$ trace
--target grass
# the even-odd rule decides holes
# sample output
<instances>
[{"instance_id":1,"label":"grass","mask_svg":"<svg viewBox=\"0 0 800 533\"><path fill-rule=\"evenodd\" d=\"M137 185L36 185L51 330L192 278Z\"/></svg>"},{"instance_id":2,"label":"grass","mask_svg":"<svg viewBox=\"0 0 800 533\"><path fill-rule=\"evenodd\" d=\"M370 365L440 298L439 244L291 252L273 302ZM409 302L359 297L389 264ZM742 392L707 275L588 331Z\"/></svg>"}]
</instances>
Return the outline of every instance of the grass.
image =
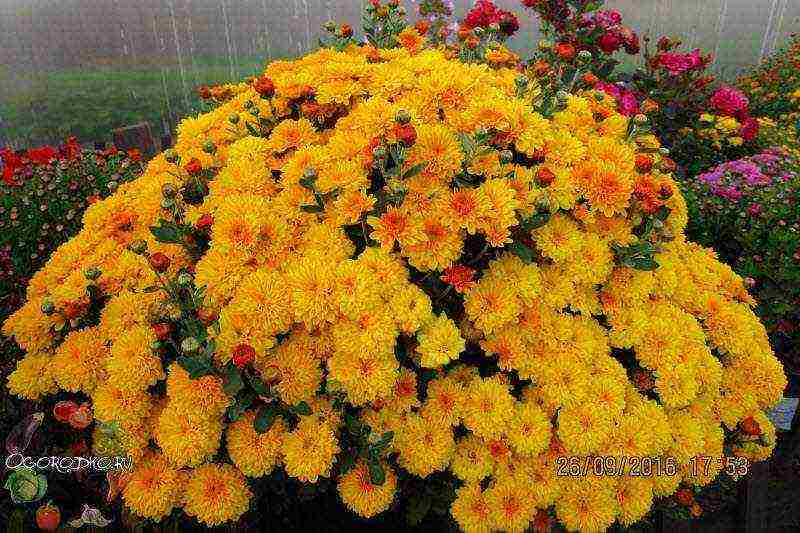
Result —
<instances>
[{"instance_id":1,"label":"grass","mask_svg":"<svg viewBox=\"0 0 800 533\"><path fill-rule=\"evenodd\" d=\"M112 129L143 121L149 121L156 136L171 132L180 118L198 112L200 103L195 89L200 85L221 83L238 80L258 72L263 66L261 59L251 58L241 61L232 76L231 68L224 58L196 58L193 64L184 65L183 79L177 65L151 64L126 65L114 64L19 75L15 83L18 89L7 92L0 103L0 116L5 127L0 126L0 145L4 137L7 144L18 148L48 142L56 142L74 134L82 142L109 141Z\"/></svg>"}]
</instances>

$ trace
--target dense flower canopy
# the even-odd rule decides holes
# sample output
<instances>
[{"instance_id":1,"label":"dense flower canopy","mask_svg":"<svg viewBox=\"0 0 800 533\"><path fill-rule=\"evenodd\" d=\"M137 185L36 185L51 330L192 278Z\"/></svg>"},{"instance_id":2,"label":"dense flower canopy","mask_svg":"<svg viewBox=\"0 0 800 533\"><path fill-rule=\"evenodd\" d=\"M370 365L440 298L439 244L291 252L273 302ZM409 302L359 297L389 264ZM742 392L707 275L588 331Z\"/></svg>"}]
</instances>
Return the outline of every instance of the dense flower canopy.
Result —
<instances>
[{"instance_id":1,"label":"dense flower canopy","mask_svg":"<svg viewBox=\"0 0 800 533\"><path fill-rule=\"evenodd\" d=\"M770 455L773 430L763 413L778 401L786 381L740 278L708 251L685 240L686 207L673 179L661 169L657 139L638 132L633 120L615 112L612 97L590 94L566 96L551 118L534 112L535 82L520 90L516 70L461 63L438 51L378 50L354 46L342 51L324 49L297 60L271 62L261 83L232 86L218 108L181 123L174 153L157 155L140 178L87 210L82 233L61 247L30 283L27 304L3 325L27 353L7 382L12 393L33 399L64 389L90 396L98 423L116 428L115 444L137 460L123 500L135 514L159 520L177 506L209 526L239 518L252 496L246 477L264 476L277 467L302 482L335 476L344 504L368 518L392 506L401 477L449 471L462 482L452 505L452 516L465 531L523 531L542 511L551 512L570 530L596 531L641 520L656 497L671 495L682 484L708 484L722 467L716 460L705 469L690 468L696 456L724 457L731 442L735 453L757 461ZM174 277L202 288L204 332L184 328L187 313L152 288ZM150 229L181 210L180 227L206 229L208 246L158 241ZM345 465L355 423L367 427L373 458ZM623 468L560 475L559 460L585 465L590 457L614 458ZM207 337L214 370L193 377L197 340ZM245 404L226 372L236 369L261 387ZM637 476L631 465L640 457L667 458L676 466ZM259 427L269 406L288 406L295 410ZM189 194L196 184L207 185L198 199ZM93 281L83 274L93 267L102 273Z\"/></svg>"}]
</instances>

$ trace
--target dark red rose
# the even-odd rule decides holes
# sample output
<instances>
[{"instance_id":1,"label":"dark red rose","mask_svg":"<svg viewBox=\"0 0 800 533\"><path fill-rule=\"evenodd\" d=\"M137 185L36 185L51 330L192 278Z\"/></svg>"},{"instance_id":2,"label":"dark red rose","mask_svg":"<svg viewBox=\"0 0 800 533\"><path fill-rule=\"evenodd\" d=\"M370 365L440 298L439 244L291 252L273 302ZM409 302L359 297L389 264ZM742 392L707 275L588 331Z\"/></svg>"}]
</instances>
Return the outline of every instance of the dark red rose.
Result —
<instances>
[{"instance_id":1,"label":"dark red rose","mask_svg":"<svg viewBox=\"0 0 800 533\"><path fill-rule=\"evenodd\" d=\"M619 49L622 44L622 40L619 35L615 32L605 32L598 40L598 46L603 52L607 54L611 54L615 52Z\"/></svg>"}]
</instances>

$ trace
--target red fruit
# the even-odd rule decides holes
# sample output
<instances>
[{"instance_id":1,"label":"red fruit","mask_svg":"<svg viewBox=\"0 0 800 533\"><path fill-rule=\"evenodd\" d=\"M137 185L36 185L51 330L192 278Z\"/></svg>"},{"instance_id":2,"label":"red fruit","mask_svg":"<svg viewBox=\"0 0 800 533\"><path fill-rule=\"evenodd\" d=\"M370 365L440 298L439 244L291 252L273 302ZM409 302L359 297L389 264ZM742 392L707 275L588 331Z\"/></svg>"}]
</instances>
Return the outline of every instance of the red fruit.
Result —
<instances>
[{"instance_id":1,"label":"red fruit","mask_svg":"<svg viewBox=\"0 0 800 533\"><path fill-rule=\"evenodd\" d=\"M241 368L251 363L255 358L256 353L254 347L243 343L236 346L233 351L233 362L237 367Z\"/></svg>"},{"instance_id":2,"label":"red fruit","mask_svg":"<svg viewBox=\"0 0 800 533\"><path fill-rule=\"evenodd\" d=\"M60 523L60 510L50 502L39 507L36 513L36 523L40 530L50 532L55 531L58 527Z\"/></svg>"},{"instance_id":3,"label":"red fruit","mask_svg":"<svg viewBox=\"0 0 800 533\"><path fill-rule=\"evenodd\" d=\"M203 214L197 221L195 226L198 231L204 232L210 230L213 225L214 221L213 217L209 214Z\"/></svg>"},{"instance_id":4,"label":"red fruit","mask_svg":"<svg viewBox=\"0 0 800 533\"><path fill-rule=\"evenodd\" d=\"M158 341L164 341L168 339L172 331L172 324L166 323L158 323L152 325L152 329Z\"/></svg>"},{"instance_id":5,"label":"red fruit","mask_svg":"<svg viewBox=\"0 0 800 533\"><path fill-rule=\"evenodd\" d=\"M264 98L271 98L275 93L275 86L272 80L268 77L262 76L255 81L253 86L257 93Z\"/></svg>"},{"instance_id":6,"label":"red fruit","mask_svg":"<svg viewBox=\"0 0 800 533\"><path fill-rule=\"evenodd\" d=\"M416 141L417 137L416 131L413 125L409 123L405 124L397 124L395 127L395 134L398 140L402 144L407 147L413 146Z\"/></svg>"},{"instance_id":7,"label":"red fruit","mask_svg":"<svg viewBox=\"0 0 800 533\"><path fill-rule=\"evenodd\" d=\"M758 436L762 434L762 430L758 422L751 416L749 416L740 422L740 426L742 431L745 435L752 436Z\"/></svg>"},{"instance_id":8,"label":"red fruit","mask_svg":"<svg viewBox=\"0 0 800 533\"><path fill-rule=\"evenodd\" d=\"M555 174L551 170L546 167L542 167L537 170L536 177L539 184L543 186L549 186L553 182L555 178Z\"/></svg>"},{"instance_id":9,"label":"red fruit","mask_svg":"<svg viewBox=\"0 0 800 533\"><path fill-rule=\"evenodd\" d=\"M202 164L197 158L193 158L184 166L184 170L190 175L194 175L199 174L202 170Z\"/></svg>"},{"instance_id":10,"label":"red fruit","mask_svg":"<svg viewBox=\"0 0 800 533\"><path fill-rule=\"evenodd\" d=\"M54 406L53 410L53 414L56 420L60 422L67 422L72 414L78 409L78 404L72 401L60 401Z\"/></svg>"},{"instance_id":11,"label":"red fruit","mask_svg":"<svg viewBox=\"0 0 800 533\"><path fill-rule=\"evenodd\" d=\"M169 267L171 262L168 256L160 252L152 253L149 258L149 262L152 268L157 272L162 273L166 271Z\"/></svg>"}]
</instances>

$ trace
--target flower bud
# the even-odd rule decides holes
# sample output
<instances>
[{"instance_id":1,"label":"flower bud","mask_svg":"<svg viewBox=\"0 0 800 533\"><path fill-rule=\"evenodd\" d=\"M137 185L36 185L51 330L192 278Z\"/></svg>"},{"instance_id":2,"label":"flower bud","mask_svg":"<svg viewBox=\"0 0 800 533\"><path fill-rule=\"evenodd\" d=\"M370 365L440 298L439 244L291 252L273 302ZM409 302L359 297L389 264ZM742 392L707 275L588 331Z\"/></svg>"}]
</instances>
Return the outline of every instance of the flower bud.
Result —
<instances>
[{"instance_id":1,"label":"flower bud","mask_svg":"<svg viewBox=\"0 0 800 533\"><path fill-rule=\"evenodd\" d=\"M179 286L183 287L187 287L191 286L193 280L191 275L186 272L181 272L177 278L177 282Z\"/></svg>"},{"instance_id":2,"label":"flower bud","mask_svg":"<svg viewBox=\"0 0 800 533\"><path fill-rule=\"evenodd\" d=\"M232 360L234 365L240 368L246 366L254 361L256 354L255 350L252 346L243 343L238 345L233 349Z\"/></svg>"},{"instance_id":3,"label":"flower bud","mask_svg":"<svg viewBox=\"0 0 800 533\"><path fill-rule=\"evenodd\" d=\"M592 58L592 53L587 50L581 50L577 55L578 60L584 63L588 63Z\"/></svg>"},{"instance_id":4,"label":"flower bud","mask_svg":"<svg viewBox=\"0 0 800 533\"><path fill-rule=\"evenodd\" d=\"M101 276L101 270L95 267L92 267L88 269L83 273L88 280L93 281L97 279Z\"/></svg>"},{"instance_id":5,"label":"flower bud","mask_svg":"<svg viewBox=\"0 0 800 533\"><path fill-rule=\"evenodd\" d=\"M179 154L173 149L171 148L165 151L165 160L170 163L174 164L178 162L180 158Z\"/></svg>"},{"instance_id":6,"label":"flower bud","mask_svg":"<svg viewBox=\"0 0 800 533\"><path fill-rule=\"evenodd\" d=\"M520 74L515 79L515 85L519 88L526 88L529 82L528 78L524 75Z\"/></svg>"},{"instance_id":7,"label":"flower bud","mask_svg":"<svg viewBox=\"0 0 800 533\"><path fill-rule=\"evenodd\" d=\"M177 190L173 183L165 183L162 187L162 194L164 198L174 198L177 194Z\"/></svg>"},{"instance_id":8,"label":"flower bud","mask_svg":"<svg viewBox=\"0 0 800 533\"><path fill-rule=\"evenodd\" d=\"M203 151L208 154L213 154L215 153L217 149L215 145L211 140L208 140L204 142L203 147Z\"/></svg>"},{"instance_id":9,"label":"flower bud","mask_svg":"<svg viewBox=\"0 0 800 533\"><path fill-rule=\"evenodd\" d=\"M195 352L201 347L197 339L193 337L186 337L181 343L181 350L185 353L190 354Z\"/></svg>"},{"instance_id":10,"label":"flower bud","mask_svg":"<svg viewBox=\"0 0 800 533\"><path fill-rule=\"evenodd\" d=\"M192 158L184 167L184 169L189 175L193 176L198 174L202 172L202 165L200 161L196 158Z\"/></svg>"},{"instance_id":11,"label":"flower bud","mask_svg":"<svg viewBox=\"0 0 800 533\"><path fill-rule=\"evenodd\" d=\"M568 97L568 93L567 92L563 90L559 90L556 94L556 98L558 102L562 104L566 103Z\"/></svg>"},{"instance_id":12,"label":"flower bud","mask_svg":"<svg viewBox=\"0 0 800 533\"><path fill-rule=\"evenodd\" d=\"M107 187L110 192L112 192L112 193L116 191L119 185L117 181L112 180L107 183Z\"/></svg>"},{"instance_id":13,"label":"flower bud","mask_svg":"<svg viewBox=\"0 0 800 533\"><path fill-rule=\"evenodd\" d=\"M52 315L55 310L55 306L53 302L49 300L44 300L42 304L41 305L41 310L43 314L48 315Z\"/></svg>"},{"instance_id":14,"label":"flower bud","mask_svg":"<svg viewBox=\"0 0 800 533\"><path fill-rule=\"evenodd\" d=\"M129 245L129 249L134 253L138 255L144 254L147 250L147 242L143 240L136 240Z\"/></svg>"},{"instance_id":15,"label":"flower bud","mask_svg":"<svg viewBox=\"0 0 800 533\"><path fill-rule=\"evenodd\" d=\"M330 33L333 33L336 29L336 24L333 20L329 20L322 25L323 29Z\"/></svg>"},{"instance_id":16,"label":"flower bud","mask_svg":"<svg viewBox=\"0 0 800 533\"><path fill-rule=\"evenodd\" d=\"M175 200L172 198L165 198L167 197L163 198L160 205L161 205L162 209L167 210L168 210L172 209L175 205Z\"/></svg>"},{"instance_id":17,"label":"flower bud","mask_svg":"<svg viewBox=\"0 0 800 533\"><path fill-rule=\"evenodd\" d=\"M641 126L645 124L649 121L648 120L647 116L643 114L636 114L633 118L634 123Z\"/></svg>"},{"instance_id":18,"label":"flower bud","mask_svg":"<svg viewBox=\"0 0 800 533\"><path fill-rule=\"evenodd\" d=\"M198 231L205 232L211 229L214 221L212 215L205 213L199 217L195 225L195 227Z\"/></svg>"},{"instance_id":19,"label":"flower bud","mask_svg":"<svg viewBox=\"0 0 800 533\"><path fill-rule=\"evenodd\" d=\"M256 92L263 98L271 98L275 93L275 86L272 80L269 77L263 76L256 80L253 86Z\"/></svg>"},{"instance_id":20,"label":"flower bud","mask_svg":"<svg viewBox=\"0 0 800 533\"><path fill-rule=\"evenodd\" d=\"M148 260L152 268L157 272L162 273L168 270L171 263L170 258L161 252L157 252L150 255Z\"/></svg>"},{"instance_id":21,"label":"flower bud","mask_svg":"<svg viewBox=\"0 0 800 533\"><path fill-rule=\"evenodd\" d=\"M502 165L503 164L508 164L512 162L514 158L514 153L509 150L504 150L500 152L499 159Z\"/></svg>"},{"instance_id":22,"label":"flower bud","mask_svg":"<svg viewBox=\"0 0 800 533\"><path fill-rule=\"evenodd\" d=\"M406 147L412 147L416 141L417 137L416 131L413 125L409 123L395 126L395 133L398 141Z\"/></svg>"},{"instance_id":23,"label":"flower bud","mask_svg":"<svg viewBox=\"0 0 800 533\"><path fill-rule=\"evenodd\" d=\"M553 43L551 41L542 39L544 40L539 40L538 47L540 51L545 51L549 50L553 47Z\"/></svg>"},{"instance_id":24,"label":"flower bud","mask_svg":"<svg viewBox=\"0 0 800 533\"><path fill-rule=\"evenodd\" d=\"M317 177L317 173L315 168L311 167L304 169L303 176L304 180L314 181Z\"/></svg>"},{"instance_id":25,"label":"flower bud","mask_svg":"<svg viewBox=\"0 0 800 533\"><path fill-rule=\"evenodd\" d=\"M167 340L170 336L173 330L172 323L160 323L152 324L151 328L157 340L162 341Z\"/></svg>"},{"instance_id":26,"label":"flower bud","mask_svg":"<svg viewBox=\"0 0 800 533\"><path fill-rule=\"evenodd\" d=\"M395 121L400 124L406 124L410 122L411 120L411 116L409 112L405 110L399 110L395 117Z\"/></svg>"},{"instance_id":27,"label":"flower bud","mask_svg":"<svg viewBox=\"0 0 800 533\"><path fill-rule=\"evenodd\" d=\"M545 167L540 167L537 171L536 176L536 180L541 186L546 187L550 185L555 180L555 175L549 168Z\"/></svg>"},{"instance_id":28,"label":"flower bud","mask_svg":"<svg viewBox=\"0 0 800 533\"><path fill-rule=\"evenodd\" d=\"M383 146L378 146L373 149L372 153L374 158L377 159L383 159L387 156L387 152Z\"/></svg>"},{"instance_id":29,"label":"flower bud","mask_svg":"<svg viewBox=\"0 0 800 533\"><path fill-rule=\"evenodd\" d=\"M240 118L238 114L232 114L228 117L228 121L232 124L235 125L239 123Z\"/></svg>"}]
</instances>

